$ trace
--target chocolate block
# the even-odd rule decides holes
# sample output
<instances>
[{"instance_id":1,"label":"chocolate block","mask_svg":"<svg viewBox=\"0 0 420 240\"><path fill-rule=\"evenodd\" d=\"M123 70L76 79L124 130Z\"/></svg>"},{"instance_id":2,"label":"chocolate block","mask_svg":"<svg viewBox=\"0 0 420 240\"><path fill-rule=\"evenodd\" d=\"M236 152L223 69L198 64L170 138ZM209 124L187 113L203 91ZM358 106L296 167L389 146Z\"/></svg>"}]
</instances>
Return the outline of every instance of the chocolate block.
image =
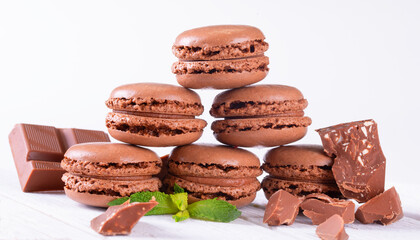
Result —
<instances>
[{"instance_id":1,"label":"chocolate block","mask_svg":"<svg viewBox=\"0 0 420 240\"><path fill-rule=\"evenodd\" d=\"M335 199L323 194L312 194L307 196L305 200L301 203L300 207L303 211L304 215L311 219L314 225L318 225L327 220L331 216L336 214L342 217L346 224L354 222L355 216L354 212L355 210L355 204L350 201Z\"/></svg>"},{"instance_id":2,"label":"chocolate block","mask_svg":"<svg viewBox=\"0 0 420 240\"><path fill-rule=\"evenodd\" d=\"M388 225L392 223L397 221L403 217L403 211L401 206L401 202L399 196L394 187L392 187L383 193L371 199L363 205L357 209L356 214L356 219L365 224L373 223L374 222L378 222L384 225Z\"/></svg>"},{"instance_id":3,"label":"chocolate block","mask_svg":"<svg viewBox=\"0 0 420 240\"><path fill-rule=\"evenodd\" d=\"M333 215L324 222L319 225L316 230L316 233L321 239L326 240L347 240L349 237L345 231L344 226L344 222L342 218L338 215Z\"/></svg>"},{"instance_id":4,"label":"chocolate block","mask_svg":"<svg viewBox=\"0 0 420 240\"><path fill-rule=\"evenodd\" d=\"M335 157L332 169L334 177L341 192L344 197L356 199L359 202L365 202L384 191L385 175L385 170L386 160L381 148L378 135L377 124L372 120L359 121L341 124L321 129L316 130L320 135L325 152L330 156Z\"/></svg>"},{"instance_id":5,"label":"chocolate block","mask_svg":"<svg viewBox=\"0 0 420 240\"><path fill-rule=\"evenodd\" d=\"M80 129L58 129L51 126L47 126L27 124L16 124L9 136L9 140L22 191L27 192L57 190L63 190L64 184L61 180L61 176L66 172L60 167L60 163L63 158L65 151L71 146L78 143L89 142L110 142L109 138L107 134L101 131L86 130Z\"/></svg>"},{"instance_id":6,"label":"chocolate block","mask_svg":"<svg viewBox=\"0 0 420 240\"><path fill-rule=\"evenodd\" d=\"M106 212L93 219L91 222L91 228L100 234L109 236L112 235L126 235L130 233L132 229L142 216L155 207L159 203L153 199L148 202L139 202L129 203L129 200L122 205L112 206L107 209Z\"/></svg>"},{"instance_id":7,"label":"chocolate block","mask_svg":"<svg viewBox=\"0 0 420 240\"><path fill-rule=\"evenodd\" d=\"M283 190L279 190L272 195L269 200L267 204L266 209L264 214L263 223L267 223L270 226L276 226L284 224L291 225L295 221L296 217L299 212L299 206L301 202L301 199Z\"/></svg>"}]
</instances>

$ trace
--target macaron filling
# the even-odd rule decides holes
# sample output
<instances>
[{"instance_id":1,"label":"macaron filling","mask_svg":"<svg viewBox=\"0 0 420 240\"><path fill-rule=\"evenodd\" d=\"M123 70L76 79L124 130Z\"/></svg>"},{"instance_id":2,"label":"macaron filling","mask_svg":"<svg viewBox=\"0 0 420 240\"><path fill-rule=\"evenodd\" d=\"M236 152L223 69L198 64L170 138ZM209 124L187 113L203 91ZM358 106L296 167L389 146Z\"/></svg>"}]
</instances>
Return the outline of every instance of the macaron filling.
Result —
<instances>
[{"instance_id":1,"label":"macaron filling","mask_svg":"<svg viewBox=\"0 0 420 240\"><path fill-rule=\"evenodd\" d=\"M262 174L262 171L259 166L233 166L211 163L206 164L198 163L181 162L179 161L169 160L169 171L173 174L179 176L188 175L186 176L205 177L222 177L227 178L232 177L239 178L256 177Z\"/></svg>"},{"instance_id":2,"label":"macaron filling","mask_svg":"<svg viewBox=\"0 0 420 240\"><path fill-rule=\"evenodd\" d=\"M156 113L169 114L181 115L196 116L201 115L205 107L200 103L192 103L184 102L173 100L160 99L148 98L109 98L105 103L107 107L114 110L118 110L132 112Z\"/></svg>"},{"instance_id":3,"label":"macaron filling","mask_svg":"<svg viewBox=\"0 0 420 240\"><path fill-rule=\"evenodd\" d=\"M62 179L65 184L65 188L74 191L81 193L86 193L119 197L129 196L134 193L141 191L158 191L161 185L161 181L157 178L153 178L138 180L117 180L106 178L96 178L89 176L82 176L74 175L70 173L65 173L62 178Z\"/></svg>"},{"instance_id":4,"label":"macaron filling","mask_svg":"<svg viewBox=\"0 0 420 240\"><path fill-rule=\"evenodd\" d=\"M263 116L281 114L298 114L298 116L304 116L303 110L307 107L308 103L306 99L301 99L297 100L275 101L244 101L236 100L227 102L223 102L218 104L213 104L213 105L210 111L210 114L215 117L226 117L224 118L240 117Z\"/></svg>"},{"instance_id":5,"label":"macaron filling","mask_svg":"<svg viewBox=\"0 0 420 240\"><path fill-rule=\"evenodd\" d=\"M162 164L161 162L132 162L122 163L100 162L73 160L66 157L61 161L61 166L63 169L76 175L97 176L135 176L150 175L159 174Z\"/></svg>"},{"instance_id":6,"label":"macaron filling","mask_svg":"<svg viewBox=\"0 0 420 240\"><path fill-rule=\"evenodd\" d=\"M253 40L245 41L238 43L234 43L225 45L217 46L195 46L175 45L171 48L174 54L177 58L184 60L204 60L227 59L236 58L240 57L249 56L253 56L261 54L268 50L269 44L262 39L257 39Z\"/></svg>"},{"instance_id":7,"label":"macaron filling","mask_svg":"<svg viewBox=\"0 0 420 240\"><path fill-rule=\"evenodd\" d=\"M174 63L172 67L172 72L177 75L190 74L204 74L227 73L237 73L248 72L265 71L269 71L268 65L269 61L268 57L262 56L257 57L243 58L238 59L226 60L204 61L179 61Z\"/></svg>"},{"instance_id":8,"label":"macaron filling","mask_svg":"<svg viewBox=\"0 0 420 240\"><path fill-rule=\"evenodd\" d=\"M219 184L213 184L218 181L222 182L225 179L221 178L222 179L213 178L209 181L215 182L212 184L206 184L200 183L196 181L190 181L185 179L181 176L174 176L169 174L164 181L165 184L172 186L176 183L183 188L190 194L195 197L201 199L210 199L217 198L230 201L237 200L241 198L250 196L260 189L260 184L256 178L253 178L253 180L250 184L246 184L233 186L222 186Z\"/></svg>"},{"instance_id":9,"label":"macaron filling","mask_svg":"<svg viewBox=\"0 0 420 240\"><path fill-rule=\"evenodd\" d=\"M278 165L273 165L269 163L265 163L262 165L262 169L274 177L293 180L294 179L298 180L302 180L316 182L335 182L334 177L332 173L332 166L318 166L314 165L310 166L283 165L277 166Z\"/></svg>"},{"instance_id":10,"label":"macaron filling","mask_svg":"<svg viewBox=\"0 0 420 240\"><path fill-rule=\"evenodd\" d=\"M203 129L207 124L204 120L198 119L171 119L161 118L143 117L134 115L130 115L118 113L110 112L106 118L106 126L108 129L119 130L117 131L127 132L138 135L159 137L161 135L165 135L172 136L203 131Z\"/></svg>"},{"instance_id":11,"label":"macaron filling","mask_svg":"<svg viewBox=\"0 0 420 240\"><path fill-rule=\"evenodd\" d=\"M308 182L307 181L289 180L283 179L271 177L272 176L267 176L262 180L261 186L267 198L267 199L273 194L277 191L281 189L298 196L304 196L315 193L320 193L327 194L328 196L337 198L342 196L337 186L334 182L330 183Z\"/></svg>"}]
</instances>

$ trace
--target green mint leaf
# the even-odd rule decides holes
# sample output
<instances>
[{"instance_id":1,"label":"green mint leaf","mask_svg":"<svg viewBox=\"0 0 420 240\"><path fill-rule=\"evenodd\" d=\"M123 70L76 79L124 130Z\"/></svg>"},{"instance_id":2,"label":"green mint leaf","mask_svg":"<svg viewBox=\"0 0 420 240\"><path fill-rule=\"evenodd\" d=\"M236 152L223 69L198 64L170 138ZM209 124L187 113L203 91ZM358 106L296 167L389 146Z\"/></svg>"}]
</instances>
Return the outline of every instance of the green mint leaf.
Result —
<instances>
[{"instance_id":1,"label":"green mint leaf","mask_svg":"<svg viewBox=\"0 0 420 240\"><path fill-rule=\"evenodd\" d=\"M187 209L188 203L188 194L184 192L182 193L171 194L170 197L172 201L177 207L180 211L183 211Z\"/></svg>"},{"instance_id":2,"label":"green mint leaf","mask_svg":"<svg viewBox=\"0 0 420 240\"><path fill-rule=\"evenodd\" d=\"M209 200L204 200L193 203L189 205L187 209L189 212L191 218L219 222L229 222L234 220L241 215L241 211L237 210L236 206L233 205L227 202L222 200L212 199L207 199Z\"/></svg>"},{"instance_id":3,"label":"green mint leaf","mask_svg":"<svg viewBox=\"0 0 420 240\"><path fill-rule=\"evenodd\" d=\"M190 217L189 214L188 210L183 210L185 211L180 211L176 214L171 217L176 221L174 222L177 222L183 221L189 218Z\"/></svg>"},{"instance_id":4,"label":"green mint leaf","mask_svg":"<svg viewBox=\"0 0 420 240\"><path fill-rule=\"evenodd\" d=\"M170 214L174 214L178 212L179 211L177 206L173 203L171 197L167 194L160 192L151 192L147 191L145 192L139 192L135 193L130 196L130 202L146 202L150 201L153 196L154 196L156 200L159 204L156 206L151 210L144 215L157 215Z\"/></svg>"},{"instance_id":5,"label":"green mint leaf","mask_svg":"<svg viewBox=\"0 0 420 240\"><path fill-rule=\"evenodd\" d=\"M183 193L186 191L184 189L177 184L175 182L174 187L174 191L175 195L177 193Z\"/></svg>"},{"instance_id":6,"label":"green mint leaf","mask_svg":"<svg viewBox=\"0 0 420 240\"><path fill-rule=\"evenodd\" d=\"M127 201L130 198L128 197L121 197L123 198L118 198L113 200L108 203L108 206L111 206L120 205Z\"/></svg>"}]
</instances>

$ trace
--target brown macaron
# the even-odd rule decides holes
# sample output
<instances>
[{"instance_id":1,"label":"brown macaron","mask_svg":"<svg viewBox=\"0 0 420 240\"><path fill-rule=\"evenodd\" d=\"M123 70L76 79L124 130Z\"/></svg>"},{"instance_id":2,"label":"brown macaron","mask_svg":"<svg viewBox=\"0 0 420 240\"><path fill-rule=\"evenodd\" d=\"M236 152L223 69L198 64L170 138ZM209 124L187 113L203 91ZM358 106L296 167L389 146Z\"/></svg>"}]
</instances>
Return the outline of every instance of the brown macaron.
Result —
<instances>
[{"instance_id":1,"label":"brown macaron","mask_svg":"<svg viewBox=\"0 0 420 240\"><path fill-rule=\"evenodd\" d=\"M160 158L153 152L147 149L131 145L115 143L88 143L74 145L67 150L61 163L62 168L67 171L62 178L65 184L64 190L67 196L76 201L87 205L101 207L107 207L107 203L116 198L129 196L134 193L142 191L158 191L161 186L161 181L156 177L151 176L160 173L162 163Z\"/></svg>"},{"instance_id":2,"label":"brown macaron","mask_svg":"<svg viewBox=\"0 0 420 240\"><path fill-rule=\"evenodd\" d=\"M110 97L106 102L107 107L113 110L106 116L106 125L111 136L120 141L137 145L158 147L183 145L191 143L199 139L203 133L203 129L207 124L204 120L194 118L202 114L203 108L199 95L192 91L183 87L165 84L151 83L138 83L120 86L113 90Z\"/></svg>"},{"instance_id":3,"label":"brown macaron","mask_svg":"<svg viewBox=\"0 0 420 240\"><path fill-rule=\"evenodd\" d=\"M269 147L282 145L294 142L304 137L311 122L309 117L304 116L304 110L308 103L299 90L293 87L282 85L256 85L252 86L234 89L222 92L215 97L210 113L213 116L217 118L224 118L224 120L218 120L213 122L211 127L217 140L223 143L231 145L244 147L263 146Z\"/></svg>"},{"instance_id":4,"label":"brown macaron","mask_svg":"<svg viewBox=\"0 0 420 240\"><path fill-rule=\"evenodd\" d=\"M314 193L323 193L333 197L342 197L334 179L331 168L333 160L323 152L323 147L319 145L289 145L275 148L268 151L264 158L264 163L261 168L269 174L262 182L262 188L268 200L272 194L281 189L298 196L303 196Z\"/></svg>"},{"instance_id":5,"label":"brown macaron","mask_svg":"<svg viewBox=\"0 0 420 240\"><path fill-rule=\"evenodd\" d=\"M189 202L194 202L200 200L211 199L216 198L227 201L239 207L244 206L250 203L254 200L256 193L260 188L260 184L256 177L262 174L259 164L259 159L252 153L242 149L219 145L199 144L192 144L175 148L169 156L169 173L164 181L164 185L167 185L169 190L173 188L174 184L176 183L188 192Z\"/></svg>"},{"instance_id":6,"label":"brown macaron","mask_svg":"<svg viewBox=\"0 0 420 240\"><path fill-rule=\"evenodd\" d=\"M215 26L209 26L192 29L181 33L176 39L172 48L174 55L180 60L172 65L172 72L176 75L178 83L185 87L192 88L207 88L224 89L235 88L255 83L265 78L269 70L268 67L269 61L268 57L264 56L264 52L268 49L268 43L264 42L265 37L261 31L255 27L243 25L219 25Z\"/></svg>"}]
</instances>

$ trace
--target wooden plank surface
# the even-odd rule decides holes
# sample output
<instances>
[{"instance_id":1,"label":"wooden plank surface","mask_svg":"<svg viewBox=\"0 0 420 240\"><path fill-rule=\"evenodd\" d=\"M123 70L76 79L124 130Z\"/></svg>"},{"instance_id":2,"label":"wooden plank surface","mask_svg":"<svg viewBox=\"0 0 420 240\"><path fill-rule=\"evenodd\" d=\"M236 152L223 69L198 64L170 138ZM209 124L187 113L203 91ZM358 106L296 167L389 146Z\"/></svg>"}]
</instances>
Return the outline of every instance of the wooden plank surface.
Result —
<instances>
[{"instance_id":1,"label":"wooden plank surface","mask_svg":"<svg viewBox=\"0 0 420 240\"><path fill-rule=\"evenodd\" d=\"M69 199L61 192L47 193L25 193L21 192L14 169L0 169L0 180L1 184L0 199L0 239L103 239L104 237L91 230L90 225L91 219L103 212L101 209L84 206ZM170 215L160 216L151 216L143 217L133 230L129 238L150 239L268 239L316 239L315 228L306 217L299 215L293 225L287 226L269 227L262 222L266 201L261 190L252 205L241 209L243 216L230 223L216 223L190 219L176 224ZM420 194L414 190L418 189L418 185L412 184L395 184L402 200L405 217L398 222L389 226L384 226L377 224L364 225L357 222L346 226L346 230L351 239L420 239ZM129 239L124 236L119 236L112 239Z\"/></svg>"}]
</instances>

